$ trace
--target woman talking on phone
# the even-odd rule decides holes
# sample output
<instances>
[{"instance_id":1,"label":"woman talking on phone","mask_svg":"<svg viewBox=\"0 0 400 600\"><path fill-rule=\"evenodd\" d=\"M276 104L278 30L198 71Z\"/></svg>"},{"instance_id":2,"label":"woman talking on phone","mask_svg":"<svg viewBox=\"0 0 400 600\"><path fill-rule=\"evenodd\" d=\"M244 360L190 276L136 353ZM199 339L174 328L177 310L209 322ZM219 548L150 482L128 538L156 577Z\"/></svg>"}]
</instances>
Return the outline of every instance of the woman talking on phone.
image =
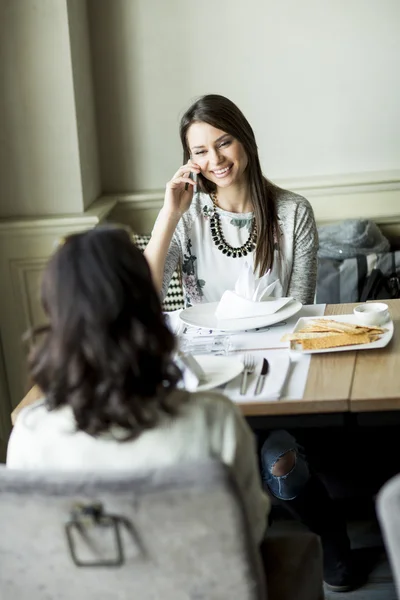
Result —
<instances>
[{"instance_id":1,"label":"woman talking on phone","mask_svg":"<svg viewBox=\"0 0 400 600\"><path fill-rule=\"evenodd\" d=\"M316 280L318 237L312 208L305 198L271 184L262 174L255 137L251 126L236 105L222 95L205 95L195 102L181 118L180 129L184 163L167 184L164 202L145 253L157 289L165 295L173 272L180 264L186 306L204 302L218 302L226 290L233 289L245 262L250 263L257 278L269 273L271 281L278 280L275 296L291 296L305 304L314 302ZM335 506L322 483L311 470L294 437L286 431L273 431L267 436L261 451L264 484L273 496L321 537L324 553L324 579L334 591L347 591L355 586L350 560L350 546L345 524L336 512Z\"/></svg>"},{"instance_id":2,"label":"woman talking on phone","mask_svg":"<svg viewBox=\"0 0 400 600\"><path fill-rule=\"evenodd\" d=\"M165 294L174 269L181 263L186 306L197 303L219 301L224 291L233 288L244 262L251 261L258 276L271 272L271 278L279 279L282 296L293 296L304 304L314 302L318 240L312 208L306 199L273 185L262 174L255 137L251 127L239 109L229 99L216 95L209 95L201 98L190 107L181 120L180 133L185 163L167 183L164 204L145 253L151 267L155 283ZM198 192L194 193L195 182L196 178Z\"/></svg>"}]
</instances>

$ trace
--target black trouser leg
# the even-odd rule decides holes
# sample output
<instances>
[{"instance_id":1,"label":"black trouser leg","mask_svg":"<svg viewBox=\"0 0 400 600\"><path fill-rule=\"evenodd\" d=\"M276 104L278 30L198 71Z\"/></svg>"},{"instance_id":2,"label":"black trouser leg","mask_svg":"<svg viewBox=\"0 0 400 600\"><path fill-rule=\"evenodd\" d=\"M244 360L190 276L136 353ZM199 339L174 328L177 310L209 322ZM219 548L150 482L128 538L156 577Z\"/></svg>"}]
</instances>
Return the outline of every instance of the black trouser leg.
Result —
<instances>
[{"instance_id":1,"label":"black trouser leg","mask_svg":"<svg viewBox=\"0 0 400 600\"><path fill-rule=\"evenodd\" d=\"M301 521L312 531L320 536L323 549L324 563L324 579L334 590L345 591L354 587L354 578L351 571L350 554L350 542L347 532L346 523L322 482L316 475L312 474L303 489L297 497L291 500L282 500L278 498L279 504L285 507L296 519Z\"/></svg>"}]
</instances>

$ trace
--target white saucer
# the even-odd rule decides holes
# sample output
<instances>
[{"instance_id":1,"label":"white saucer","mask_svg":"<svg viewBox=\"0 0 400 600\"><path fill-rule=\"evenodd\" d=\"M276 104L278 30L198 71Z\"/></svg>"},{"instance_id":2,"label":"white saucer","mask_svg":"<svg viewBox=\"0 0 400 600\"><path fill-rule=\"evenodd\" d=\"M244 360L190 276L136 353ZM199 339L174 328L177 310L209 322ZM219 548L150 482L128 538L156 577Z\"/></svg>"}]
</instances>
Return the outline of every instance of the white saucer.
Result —
<instances>
[{"instance_id":1,"label":"white saucer","mask_svg":"<svg viewBox=\"0 0 400 600\"><path fill-rule=\"evenodd\" d=\"M212 389L224 384L238 376L243 370L243 363L239 358L231 356L197 355L194 357L206 374L206 380L194 390L195 392L200 391L204 391Z\"/></svg>"},{"instance_id":2,"label":"white saucer","mask_svg":"<svg viewBox=\"0 0 400 600\"><path fill-rule=\"evenodd\" d=\"M198 304L184 310L180 313L179 318L188 325L212 330L231 331L239 331L256 329L275 324L288 319L301 310L302 305L298 300L294 300L272 315L268 315L244 318L220 320L215 316L215 311L218 305L218 302Z\"/></svg>"}]
</instances>

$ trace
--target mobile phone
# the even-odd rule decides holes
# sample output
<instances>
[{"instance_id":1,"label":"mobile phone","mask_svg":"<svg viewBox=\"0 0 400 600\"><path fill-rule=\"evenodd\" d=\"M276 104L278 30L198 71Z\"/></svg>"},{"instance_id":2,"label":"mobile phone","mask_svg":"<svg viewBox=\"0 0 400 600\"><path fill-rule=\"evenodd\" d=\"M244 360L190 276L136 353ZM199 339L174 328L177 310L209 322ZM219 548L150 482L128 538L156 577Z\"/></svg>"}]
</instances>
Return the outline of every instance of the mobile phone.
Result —
<instances>
[{"instance_id":1,"label":"mobile phone","mask_svg":"<svg viewBox=\"0 0 400 600\"><path fill-rule=\"evenodd\" d=\"M197 191L197 173L190 172L188 177L194 181L196 185L194 187L194 193L198 192ZM189 184L187 183L185 183L185 191L187 191L189 187Z\"/></svg>"}]
</instances>

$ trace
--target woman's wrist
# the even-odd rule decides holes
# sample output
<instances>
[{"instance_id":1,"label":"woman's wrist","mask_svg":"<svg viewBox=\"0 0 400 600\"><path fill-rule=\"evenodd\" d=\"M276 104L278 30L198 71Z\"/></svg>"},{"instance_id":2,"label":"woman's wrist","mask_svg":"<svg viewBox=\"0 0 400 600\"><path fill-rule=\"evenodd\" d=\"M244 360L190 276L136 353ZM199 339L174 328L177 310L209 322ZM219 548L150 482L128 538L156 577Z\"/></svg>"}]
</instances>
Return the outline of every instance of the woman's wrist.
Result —
<instances>
[{"instance_id":1,"label":"woman's wrist","mask_svg":"<svg viewBox=\"0 0 400 600\"><path fill-rule=\"evenodd\" d=\"M174 209L172 209L164 205L161 209L160 214L160 216L165 224L166 221L172 225L177 225L182 216L181 212Z\"/></svg>"}]
</instances>

